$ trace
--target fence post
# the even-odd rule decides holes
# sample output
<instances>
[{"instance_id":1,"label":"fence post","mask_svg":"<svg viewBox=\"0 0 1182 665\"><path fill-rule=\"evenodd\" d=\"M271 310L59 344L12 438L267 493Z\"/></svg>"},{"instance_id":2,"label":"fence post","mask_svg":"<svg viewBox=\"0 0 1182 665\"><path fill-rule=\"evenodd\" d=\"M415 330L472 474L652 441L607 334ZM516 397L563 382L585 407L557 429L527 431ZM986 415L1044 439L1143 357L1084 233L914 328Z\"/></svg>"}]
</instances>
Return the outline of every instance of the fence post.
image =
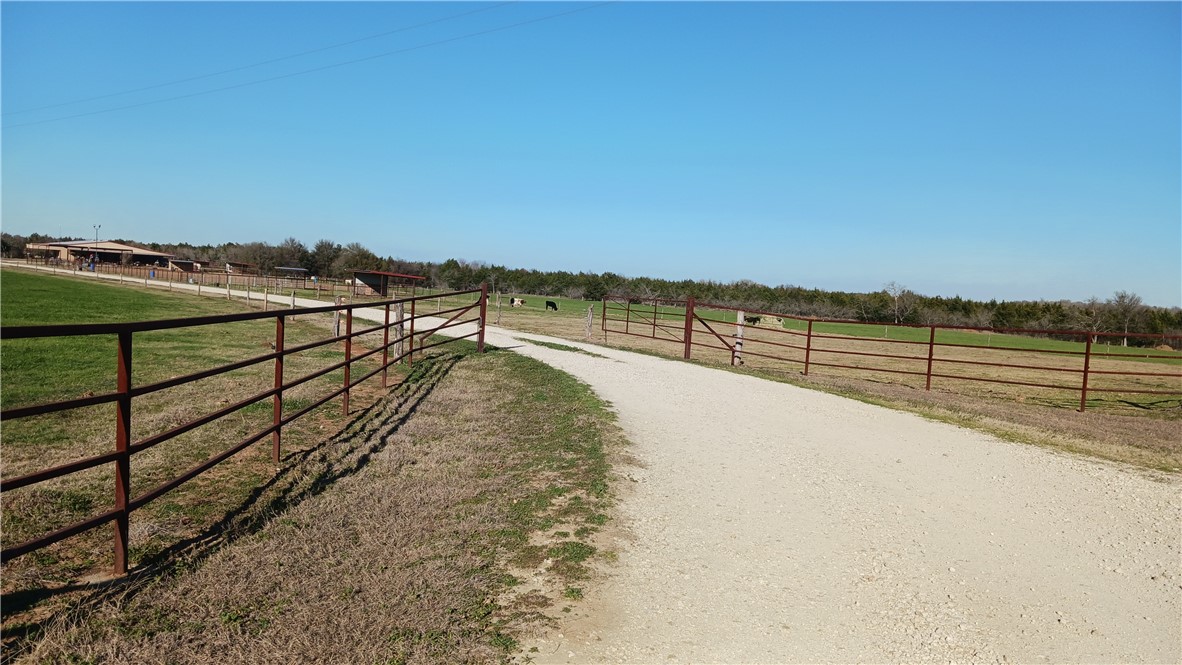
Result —
<instances>
[{"instance_id":1,"label":"fence post","mask_svg":"<svg viewBox=\"0 0 1182 665\"><path fill-rule=\"evenodd\" d=\"M125 575L128 570L129 511L128 507L130 491L130 456L129 447L131 435L131 408L132 332L126 331L118 333L117 390L119 394L116 404L116 452L120 454L115 463L115 509L120 511L114 523L114 575Z\"/></svg>"},{"instance_id":2,"label":"fence post","mask_svg":"<svg viewBox=\"0 0 1182 665\"><path fill-rule=\"evenodd\" d=\"M683 357L687 360L691 358L691 351L695 298L691 296L687 299L686 306L686 312L684 338L684 353Z\"/></svg>"},{"instance_id":3,"label":"fence post","mask_svg":"<svg viewBox=\"0 0 1182 665\"><path fill-rule=\"evenodd\" d=\"M657 339L657 327L658 305L656 300L654 299L653 307L654 309L653 313L652 326L652 335L653 339Z\"/></svg>"},{"instance_id":4,"label":"fence post","mask_svg":"<svg viewBox=\"0 0 1182 665\"><path fill-rule=\"evenodd\" d=\"M630 315L631 299L629 298L626 302L625 330L625 334L628 334L630 331Z\"/></svg>"},{"instance_id":5,"label":"fence post","mask_svg":"<svg viewBox=\"0 0 1182 665\"><path fill-rule=\"evenodd\" d=\"M383 389L387 388L388 370L389 333L390 321L390 304L387 302L384 308L383 343L382 350L382 362L381 385Z\"/></svg>"},{"instance_id":6,"label":"fence post","mask_svg":"<svg viewBox=\"0 0 1182 665\"><path fill-rule=\"evenodd\" d=\"M604 335L604 342L607 343L607 335L608 331L606 325L607 296L604 296L601 301L601 329Z\"/></svg>"},{"instance_id":7,"label":"fence post","mask_svg":"<svg viewBox=\"0 0 1182 665\"><path fill-rule=\"evenodd\" d=\"M585 329L585 339L590 340L593 334L593 322L594 318L593 313L593 305L589 305L587 313L587 317Z\"/></svg>"},{"instance_id":8,"label":"fence post","mask_svg":"<svg viewBox=\"0 0 1182 665\"><path fill-rule=\"evenodd\" d=\"M929 345L927 362L926 379L925 390L930 391L932 376L932 372L934 352L934 343L936 327L933 324L930 328Z\"/></svg>"},{"instance_id":9,"label":"fence post","mask_svg":"<svg viewBox=\"0 0 1182 665\"><path fill-rule=\"evenodd\" d=\"M273 425L277 428L272 432L273 452L273 460L277 465L280 461L281 445L281 430L280 425L282 418L282 391L284 368L284 350L285 328L284 316L281 312L276 318L276 333L274 345L274 349L277 353L274 368L274 387L277 391L273 398Z\"/></svg>"},{"instance_id":10,"label":"fence post","mask_svg":"<svg viewBox=\"0 0 1182 665\"><path fill-rule=\"evenodd\" d=\"M485 344L485 334L487 310L487 283L482 281L480 293L480 326L477 340L477 353L483 353Z\"/></svg>"},{"instance_id":11,"label":"fence post","mask_svg":"<svg viewBox=\"0 0 1182 665\"><path fill-rule=\"evenodd\" d=\"M232 279L228 274L227 279L226 291L226 295L228 302L231 298L231 283Z\"/></svg>"},{"instance_id":12,"label":"fence post","mask_svg":"<svg viewBox=\"0 0 1182 665\"><path fill-rule=\"evenodd\" d=\"M343 406L343 415L348 416L349 412L351 353L352 331L352 307L346 310L346 328L345 351L344 379Z\"/></svg>"},{"instance_id":13,"label":"fence post","mask_svg":"<svg viewBox=\"0 0 1182 665\"><path fill-rule=\"evenodd\" d=\"M1092 346L1093 334L1088 332L1085 350L1085 357L1082 382L1080 406L1079 411L1084 412L1086 408L1086 404L1090 364L1090 358Z\"/></svg>"},{"instance_id":14,"label":"fence post","mask_svg":"<svg viewBox=\"0 0 1182 665\"><path fill-rule=\"evenodd\" d=\"M409 345L407 359L407 363L408 367L413 365L414 338L415 332L416 300L415 298L410 301L411 305L411 309L408 341Z\"/></svg>"},{"instance_id":15,"label":"fence post","mask_svg":"<svg viewBox=\"0 0 1182 665\"><path fill-rule=\"evenodd\" d=\"M291 309L295 309L296 305L296 294L295 290L292 290L291 295Z\"/></svg>"},{"instance_id":16,"label":"fence post","mask_svg":"<svg viewBox=\"0 0 1182 665\"><path fill-rule=\"evenodd\" d=\"M744 312L740 310L736 312L736 340L732 352L731 365L734 366L737 360L739 365L743 365L742 354L744 335Z\"/></svg>"},{"instance_id":17,"label":"fence post","mask_svg":"<svg viewBox=\"0 0 1182 665\"><path fill-rule=\"evenodd\" d=\"M810 363L812 334L814 322L811 318L808 322L806 341L804 372L804 376L808 376Z\"/></svg>"},{"instance_id":18,"label":"fence post","mask_svg":"<svg viewBox=\"0 0 1182 665\"><path fill-rule=\"evenodd\" d=\"M268 287L264 286L263 301L263 310L266 311L268 310L269 302L269 291Z\"/></svg>"},{"instance_id":19,"label":"fence post","mask_svg":"<svg viewBox=\"0 0 1182 665\"><path fill-rule=\"evenodd\" d=\"M404 303L398 302L395 307L395 313L397 318L397 322L395 328L397 339L395 343L395 354L398 358L398 362L402 362L403 358L403 354L405 347L404 339L405 333Z\"/></svg>"}]
</instances>

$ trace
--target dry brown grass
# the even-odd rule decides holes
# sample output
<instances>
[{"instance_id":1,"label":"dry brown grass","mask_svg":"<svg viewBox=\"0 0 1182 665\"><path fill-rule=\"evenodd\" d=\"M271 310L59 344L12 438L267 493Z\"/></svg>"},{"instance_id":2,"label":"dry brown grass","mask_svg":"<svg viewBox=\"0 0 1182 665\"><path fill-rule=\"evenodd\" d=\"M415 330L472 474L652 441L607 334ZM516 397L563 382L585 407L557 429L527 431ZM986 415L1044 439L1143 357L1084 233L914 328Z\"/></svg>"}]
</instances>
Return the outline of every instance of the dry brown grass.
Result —
<instances>
[{"instance_id":1,"label":"dry brown grass","mask_svg":"<svg viewBox=\"0 0 1182 665\"><path fill-rule=\"evenodd\" d=\"M406 382L328 441L291 457L279 473L225 520L218 542L200 541L170 559L182 565L143 573L106 590L50 625L28 659L34 662L206 663L211 662L355 662L378 663L488 662L505 659L514 642L512 634L542 621L557 608L563 588L591 573L584 556L594 552L609 500L607 450L623 441L606 413L585 387L538 363L505 352L478 356L441 355L418 365Z\"/></svg>"}]
</instances>

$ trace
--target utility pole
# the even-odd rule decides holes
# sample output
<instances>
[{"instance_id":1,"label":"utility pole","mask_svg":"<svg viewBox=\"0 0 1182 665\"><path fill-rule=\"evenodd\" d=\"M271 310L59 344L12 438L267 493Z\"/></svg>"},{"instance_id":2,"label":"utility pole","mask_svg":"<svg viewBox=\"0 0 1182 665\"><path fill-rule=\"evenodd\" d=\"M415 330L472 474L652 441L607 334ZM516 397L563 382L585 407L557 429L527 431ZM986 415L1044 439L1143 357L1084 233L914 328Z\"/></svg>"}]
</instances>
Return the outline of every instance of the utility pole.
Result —
<instances>
[{"instance_id":1,"label":"utility pole","mask_svg":"<svg viewBox=\"0 0 1182 665\"><path fill-rule=\"evenodd\" d=\"M92 269L97 275L97 261L98 263L97 254L98 249L97 247L99 240L99 229L101 229L101 223L96 225L92 225L95 231L95 245L92 257Z\"/></svg>"}]
</instances>

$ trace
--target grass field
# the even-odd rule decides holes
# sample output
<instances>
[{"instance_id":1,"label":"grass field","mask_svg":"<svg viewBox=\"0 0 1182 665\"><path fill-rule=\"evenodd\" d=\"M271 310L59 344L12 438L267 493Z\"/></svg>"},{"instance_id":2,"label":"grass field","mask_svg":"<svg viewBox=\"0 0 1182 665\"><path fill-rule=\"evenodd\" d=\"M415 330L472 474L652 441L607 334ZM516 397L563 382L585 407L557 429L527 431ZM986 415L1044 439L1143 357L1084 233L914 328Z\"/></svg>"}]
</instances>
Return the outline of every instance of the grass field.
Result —
<instances>
[{"instance_id":1,"label":"grass field","mask_svg":"<svg viewBox=\"0 0 1182 665\"><path fill-rule=\"evenodd\" d=\"M317 647L352 663L370 648L396 663L426 657L442 662L480 662L503 658L515 643L512 630L542 620L579 597L592 560L603 556L595 544L610 507L608 448L623 442L606 411L586 387L541 364L506 353L477 355L468 341L427 352L390 392L355 389L352 416L343 417L336 399L284 430L284 459L275 467L265 440L132 514L132 576L112 586L78 586L79 578L110 570L110 527L96 529L4 565L4 662L33 651L41 661L91 662L148 654L164 640L179 639L196 651L167 648L169 662L208 662L228 639L241 649L268 631L296 629L291 645L315 633L327 641ZM6 270L1 273L4 325L153 319L244 311L241 304ZM114 343L66 337L33 349L35 340L0 341L0 398L6 407L113 389ZM3 478L110 449L113 444L113 405L9 422L3 427ZM133 386L264 353L274 333L273 324L227 330L220 326L166 333L136 334ZM3 537L6 546L107 509L111 502L112 472L104 467L4 494ZM225 419L133 456L133 496L211 456L271 420L269 399ZM245 370L134 400L133 441L270 386L271 363L263 363L259 372ZM402 533L403 526L375 524L392 516L415 526L412 542L384 543L378 551L351 554L362 566L351 580L341 574L280 576L284 598L233 575L266 566L314 571L316 564L298 560L303 544L341 539L336 548L357 546L355 525L337 534L343 517L375 521L373 535ZM360 491L360 497L382 496L383 505L360 505L341 514L319 502L370 472L375 486ZM368 627L365 640L323 634L325 610L317 591L327 585L335 589L327 615L344 617L360 611L350 628ZM325 336L329 318L298 317L287 325L288 346ZM289 358L287 377L340 358L340 350ZM232 564L235 543L281 541L264 557ZM212 616L180 620L195 597L228 593L211 606ZM294 389L284 402L289 412L310 403L311 396ZM392 467L369 468L378 453L407 458ZM421 564L427 550L443 553L443 566ZM303 510L327 510L333 514L317 520L298 516ZM376 576L390 575L388 593L374 586ZM322 379L321 386L340 385L338 371ZM403 604L399 612L388 612L391 597ZM421 591L399 596L408 583ZM104 651L117 645L121 657Z\"/></svg>"}]
</instances>

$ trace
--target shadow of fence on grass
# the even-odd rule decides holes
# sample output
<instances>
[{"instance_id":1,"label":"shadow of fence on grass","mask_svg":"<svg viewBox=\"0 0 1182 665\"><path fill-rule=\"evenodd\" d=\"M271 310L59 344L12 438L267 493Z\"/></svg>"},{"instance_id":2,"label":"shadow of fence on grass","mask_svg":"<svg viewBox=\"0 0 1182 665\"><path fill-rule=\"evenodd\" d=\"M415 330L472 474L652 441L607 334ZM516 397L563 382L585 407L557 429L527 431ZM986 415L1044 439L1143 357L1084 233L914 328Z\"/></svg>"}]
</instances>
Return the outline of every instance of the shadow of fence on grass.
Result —
<instances>
[{"instance_id":1,"label":"shadow of fence on grass","mask_svg":"<svg viewBox=\"0 0 1182 665\"><path fill-rule=\"evenodd\" d=\"M82 599L72 614L80 616L102 602L125 603L154 580L198 566L222 548L261 529L277 515L323 493L339 481L362 471L388 444L394 434L411 419L425 401L466 354L462 352L432 354L418 360L408 376L384 396L355 414L338 432L312 447L285 455L278 470L270 479L253 489L243 501L197 535L178 542L144 560L125 577L95 585L96 592ZM39 588L17 591L4 595L5 613L25 611L37 603L58 594L80 590L75 584L56 588ZM4 642L33 638L57 617L50 616L40 621L29 622L5 631ZM0 660L7 662L19 653L8 653Z\"/></svg>"}]
</instances>

